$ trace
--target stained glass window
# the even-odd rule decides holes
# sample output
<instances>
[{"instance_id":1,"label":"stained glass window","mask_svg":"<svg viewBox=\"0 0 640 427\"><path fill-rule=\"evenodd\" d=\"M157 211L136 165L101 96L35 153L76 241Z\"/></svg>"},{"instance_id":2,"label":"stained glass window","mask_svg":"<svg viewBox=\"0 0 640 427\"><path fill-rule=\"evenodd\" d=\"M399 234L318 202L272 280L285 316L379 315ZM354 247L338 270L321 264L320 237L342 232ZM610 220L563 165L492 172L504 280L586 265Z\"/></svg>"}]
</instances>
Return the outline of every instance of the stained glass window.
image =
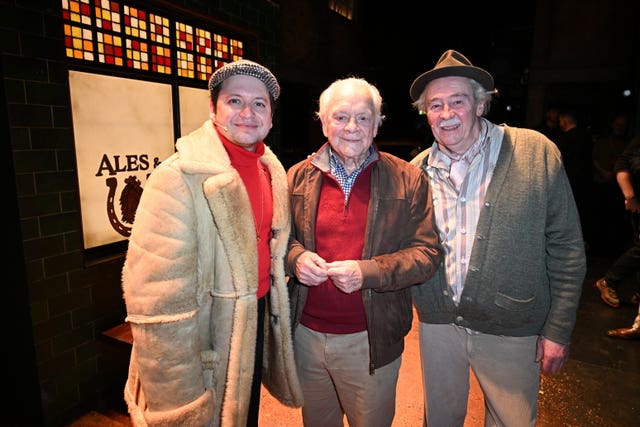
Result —
<instances>
[{"instance_id":1,"label":"stained glass window","mask_svg":"<svg viewBox=\"0 0 640 427\"><path fill-rule=\"evenodd\" d=\"M124 6L124 17L125 31L126 35L134 37L143 39L147 39L148 29L146 14L145 12L135 8L127 6Z\"/></svg>"},{"instance_id":2,"label":"stained glass window","mask_svg":"<svg viewBox=\"0 0 640 427\"><path fill-rule=\"evenodd\" d=\"M123 66L123 50L122 39L118 36L107 33L98 32L97 36L98 58L99 62L112 65Z\"/></svg>"},{"instance_id":3,"label":"stained glass window","mask_svg":"<svg viewBox=\"0 0 640 427\"><path fill-rule=\"evenodd\" d=\"M227 63L244 57L243 41L224 34L220 29L206 28L183 20L174 20L169 16L164 16L156 11L142 9L133 4L110 0L62 0L62 8L66 55L70 59L94 62L134 70L157 73L202 81L206 81L214 70Z\"/></svg>"},{"instance_id":4,"label":"stained glass window","mask_svg":"<svg viewBox=\"0 0 640 427\"><path fill-rule=\"evenodd\" d=\"M206 79L213 73L212 64L212 51L211 32L201 29L196 29L195 42L196 58L195 56L197 79Z\"/></svg>"}]
</instances>

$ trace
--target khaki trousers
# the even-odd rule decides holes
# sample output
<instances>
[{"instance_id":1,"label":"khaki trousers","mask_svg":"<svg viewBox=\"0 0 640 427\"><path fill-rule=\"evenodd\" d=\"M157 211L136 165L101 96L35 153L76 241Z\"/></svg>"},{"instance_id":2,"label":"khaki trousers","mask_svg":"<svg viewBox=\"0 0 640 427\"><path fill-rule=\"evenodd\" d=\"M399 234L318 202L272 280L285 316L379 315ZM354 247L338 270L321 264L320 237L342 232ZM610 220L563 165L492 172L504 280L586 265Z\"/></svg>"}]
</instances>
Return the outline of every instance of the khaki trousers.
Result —
<instances>
[{"instance_id":1,"label":"khaki trousers","mask_svg":"<svg viewBox=\"0 0 640 427\"><path fill-rule=\"evenodd\" d=\"M350 334L328 334L315 331L299 324L294 333L294 346L298 373L304 396L304 405L302 409L304 427L342 427L344 414L350 427L390 427L395 414L396 387L401 363L401 357L389 364L378 369L371 376L369 370L369 350L368 335L366 331Z\"/></svg>"}]
</instances>

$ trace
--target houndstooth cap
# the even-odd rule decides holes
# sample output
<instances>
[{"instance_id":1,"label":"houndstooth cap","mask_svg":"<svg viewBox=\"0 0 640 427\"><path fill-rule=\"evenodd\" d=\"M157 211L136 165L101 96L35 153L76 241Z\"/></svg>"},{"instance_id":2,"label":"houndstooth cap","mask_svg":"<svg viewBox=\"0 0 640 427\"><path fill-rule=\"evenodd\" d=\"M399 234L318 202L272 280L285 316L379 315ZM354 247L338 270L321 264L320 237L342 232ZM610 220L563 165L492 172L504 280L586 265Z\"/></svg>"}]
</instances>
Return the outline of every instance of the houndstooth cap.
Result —
<instances>
[{"instance_id":1,"label":"houndstooth cap","mask_svg":"<svg viewBox=\"0 0 640 427\"><path fill-rule=\"evenodd\" d=\"M237 61L227 64L215 71L212 75L209 81L209 90L211 91L225 80L234 75L246 75L254 77L263 82L270 93L274 101L277 100L280 94L280 87L274 75L265 67L257 63L243 59L242 59Z\"/></svg>"}]
</instances>

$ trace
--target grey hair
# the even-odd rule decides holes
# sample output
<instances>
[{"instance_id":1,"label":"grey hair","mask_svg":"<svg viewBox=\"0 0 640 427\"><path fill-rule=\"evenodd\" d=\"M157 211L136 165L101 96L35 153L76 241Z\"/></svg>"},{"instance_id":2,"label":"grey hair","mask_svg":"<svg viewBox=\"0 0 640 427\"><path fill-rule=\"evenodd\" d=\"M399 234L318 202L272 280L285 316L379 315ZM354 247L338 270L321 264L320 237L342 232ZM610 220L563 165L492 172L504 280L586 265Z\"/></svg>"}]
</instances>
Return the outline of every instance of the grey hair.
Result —
<instances>
[{"instance_id":1,"label":"grey hair","mask_svg":"<svg viewBox=\"0 0 640 427\"><path fill-rule=\"evenodd\" d=\"M474 101L479 104L479 103L483 103L483 110L481 116L486 116L490 110L490 105L494 94L498 93L496 89L489 91L478 82L475 80L470 78L466 78L471 85ZM425 88L417 100L411 104L414 108L421 112L426 112L427 107L426 92L426 86Z\"/></svg>"},{"instance_id":2,"label":"grey hair","mask_svg":"<svg viewBox=\"0 0 640 427\"><path fill-rule=\"evenodd\" d=\"M368 91L374 108L374 112L379 128L381 125L384 117L381 113L383 99L378 89L363 78L353 77L350 77L336 80L322 92L319 98L319 109L316 113L316 117L323 121L328 113L328 109L334 98L338 90L346 86L349 87L360 87Z\"/></svg>"}]
</instances>

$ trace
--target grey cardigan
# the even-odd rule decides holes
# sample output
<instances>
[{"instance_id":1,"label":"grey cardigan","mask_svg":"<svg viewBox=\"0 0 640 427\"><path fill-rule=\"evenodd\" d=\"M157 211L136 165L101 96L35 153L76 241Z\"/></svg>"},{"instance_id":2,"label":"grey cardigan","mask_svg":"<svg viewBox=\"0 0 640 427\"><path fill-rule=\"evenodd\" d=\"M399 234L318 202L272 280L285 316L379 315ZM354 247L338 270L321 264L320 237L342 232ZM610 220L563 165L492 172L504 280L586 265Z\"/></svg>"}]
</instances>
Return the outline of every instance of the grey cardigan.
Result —
<instances>
[{"instance_id":1,"label":"grey cardigan","mask_svg":"<svg viewBox=\"0 0 640 427\"><path fill-rule=\"evenodd\" d=\"M421 322L440 324L452 323L484 333L509 336L541 335L554 342L568 344L571 338L586 270L586 260L579 216L558 148L551 141L536 131L503 125L505 132L498 158L479 218L467 275L459 305L455 305L448 291L442 263L436 275L423 284L412 288L413 300ZM412 163L426 170L426 161L430 150L426 150L413 159Z\"/></svg>"}]
</instances>

